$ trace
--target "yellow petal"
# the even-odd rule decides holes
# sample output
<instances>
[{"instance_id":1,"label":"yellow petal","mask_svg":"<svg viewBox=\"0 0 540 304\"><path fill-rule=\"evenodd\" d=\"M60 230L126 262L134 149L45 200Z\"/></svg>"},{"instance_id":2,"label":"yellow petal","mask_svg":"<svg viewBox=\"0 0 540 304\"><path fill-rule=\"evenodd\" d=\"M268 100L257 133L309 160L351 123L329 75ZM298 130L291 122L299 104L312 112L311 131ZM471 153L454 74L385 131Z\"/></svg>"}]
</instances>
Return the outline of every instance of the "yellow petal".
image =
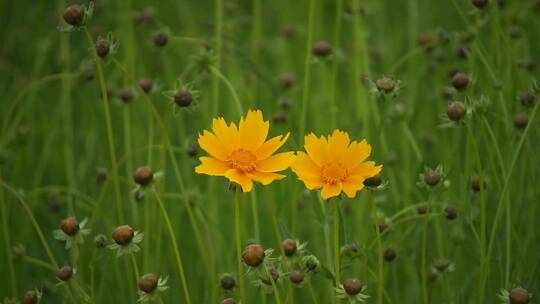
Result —
<instances>
[{"instance_id":1,"label":"yellow petal","mask_svg":"<svg viewBox=\"0 0 540 304\"><path fill-rule=\"evenodd\" d=\"M286 169L292 164L295 159L294 152L286 152L282 153L279 153L259 162L257 165L257 171L264 172L272 172L281 171Z\"/></svg>"},{"instance_id":2,"label":"yellow petal","mask_svg":"<svg viewBox=\"0 0 540 304\"><path fill-rule=\"evenodd\" d=\"M330 160L329 155L328 148L328 144L326 138L322 136L319 138L312 133L304 137L304 142L305 142L304 146L306 151L309 156L318 166L322 166Z\"/></svg>"},{"instance_id":3,"label":"yellow petal","mask_svg":"<svg viewBox=\"0 0 540 304\"><path fill-rule=\"evenodd\" d=\"M353 198L355 197L357 192L361 190L364 186L363 181L364 183L364 178L360 176L358 176L353 178L349 178L342 183L342 187L343 191L349 198Z\"/></svg>"},{"instance_id":4,"label":"yellow petal","mask_svg":"<svg viewBox=\"0 0 540 304\"><path fill-rule=\"evenodd\" d=\"M252 190L253 184L252 179L246 174L235 169L229 169L225 174L225 175L229 180L238 184L242 187L243 192L249 192Z\"/></svg>"},{"instance_id":5,"label":"yellow petal","mask_svg":"<svg viewBox=\"0 0 540 304\"><path fill-rule=\"evenodd\" d=\"M347 150L343 159L344 164L346 168L354 168L360 164L370 156L371 152L371 147L366 140L362 140L360 143L353 141L349 146Z\"/></svg>"},{"instance_id":6,"label":"yellow petal","mask_svg":"<svg viewBox=\"0 0 540 304\"><path fill-rule=\"evenodd\" d=\"M366 179L370 177L372 177L379 173L382 169L383 166L381 165L376 166L374 161L368 161L362 163L349 172L349 176L351 177L360 176Z\"/></svg>"},{"instance_id":7,"label":"yellow petal","mask_svg":"<svg viewBox=\"0 0 540 304\"><path fill-rule=\"evenodd\" d=\"M256 111L248 111L245 120L243 117L240 121L239 128L240 140L242 147L250 151L256 151L264 142L268 134L269 125L269 121L264 121L262 113L259 109Z\"/></svg>"},{"instance_id":8,"label":"yellow petal","mask_svg":"<svg viewBox=\"0 0 540 304\"><path fill-rule=\"evenodd\" d=\"M333 184L325 184L322 189L321 194L322 199L325 200L326 200L332 197L338 196L341 192L342 188L341 183L337 183Z\"/></svg>"},{"instance_id":9,"label":"yellow petal","mask_svg":"<svg viewBox=\"0 0 540 304\"><path fill-rule=\"evenodd\" d=\"M315 176L319 176L321 174L321 170L306 153L302 152L298 152L298 153L294 162L291 167L294 172L298 174L299 172L302 173L308 173Z\"/></svg>"},{"instance_id":10,"label":"yellow petal","mask_svg":"<svg viewBox=\"0 0 540 304\"><path fill-rule=\"evenodd\" d=\"M195 172L199 174L205 174L213 176L224 176L227 170L231 170L227 163L210 157L200 157L201 164L195 168Z\"/></svg>"},{"instance_id":11,"label":"yellow petal","mask_svg":"<svg viewBox=\"0 0 540 304\"><path fill-rule=\"evenodd\" d=\"M335 129L333 133L328 139L329 154L332 160L337 161L341 161L344 157L350 142L348 133Z\"/></svg>"},{"instance_id":12,"label":"yellow petal","mask_svg":"<svg viewBox=\"0 0 540 304\"><path fill-rule=\"evenodd\" d=\"M274 173L262 172L255 171L250 173L247 175L255 181L260 183L264 185L267 185L271 183L275 180L280 180L286 177L285 175L278 174Z\"/></svg>"},{"instance_id":13,"label":"yellow petal","mask_svg":"<svg viewBox=\"0 0 540 304\"><path fill-rule=\"evenodd\" d=\"M310 190L314 190L322 188L325 185L320 177L307 176L303 176L305 177L300 178L301 180L304 184L306 188Z\"/></svg>"},{"instance_id":14,"label":"yellow petal","mask_svg":"<svg viewBox=\"0 0 540 304\"><path fill-rule=\"evenodd\" d=\"M233 151L239 148L239 136L238 131L236 125L232 122L229 127L223 118L219 118L213 120L212 128L214 133L228 151Z\"/></svg>"},{"instance_id":15,"label":"yellow petal","mask_svg":"<svg viewBox=\"0 0 540 304\"><path fill-rule=\"evenodd\" d=\"M281 136L277 136L267 141L263 144L256 150L255 154L258 160L263 160L268 158L283 145L287 140L289 136L289 132L284 136L286 137Z\"/></svg>"},{"instance_id":16,"label":"yellow petal","mask_svg":"<svg viewBox=\"0 0 540 304\"><path fill-rule=\"evenodd\" d=\"M210 155L218 159L225 161L230 153L221 142L214 134L204 130L202 136L200 133L198 140L200 147Z\"/></svg>"}]
</instances>

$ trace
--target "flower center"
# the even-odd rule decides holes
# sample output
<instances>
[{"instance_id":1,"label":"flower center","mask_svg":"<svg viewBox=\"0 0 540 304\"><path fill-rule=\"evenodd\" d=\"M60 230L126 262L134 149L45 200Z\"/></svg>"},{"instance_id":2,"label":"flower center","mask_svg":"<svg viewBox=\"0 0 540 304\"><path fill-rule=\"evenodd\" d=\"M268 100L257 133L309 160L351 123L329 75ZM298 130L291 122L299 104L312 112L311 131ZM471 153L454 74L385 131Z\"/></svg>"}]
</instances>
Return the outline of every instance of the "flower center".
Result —
<instances>
[{"instance_id":1,"label":"flower center","mask_svg":"<svg viewBox=\"0 0 540 304\"><path fill-rule=\"evenodd\" d=\"M238 171L248 173L254 171L256 167L256 156L251 152L247 150L241 148L232 152L229 156L228 163L231 167L237 169Z\"/></svg>"},{"instance_id":2,"label":"flower center","mask_svg":"<svg viewBox=\"0 0 540 304\"><path fill-rule=\"evenodd\" d=\"M324 165L322 168L321 174L321 178L325 183L330 184L335 184L344 180L347 174L347 170L343 166L341 163L331 163Z\"/></svg>"}]
</instances>

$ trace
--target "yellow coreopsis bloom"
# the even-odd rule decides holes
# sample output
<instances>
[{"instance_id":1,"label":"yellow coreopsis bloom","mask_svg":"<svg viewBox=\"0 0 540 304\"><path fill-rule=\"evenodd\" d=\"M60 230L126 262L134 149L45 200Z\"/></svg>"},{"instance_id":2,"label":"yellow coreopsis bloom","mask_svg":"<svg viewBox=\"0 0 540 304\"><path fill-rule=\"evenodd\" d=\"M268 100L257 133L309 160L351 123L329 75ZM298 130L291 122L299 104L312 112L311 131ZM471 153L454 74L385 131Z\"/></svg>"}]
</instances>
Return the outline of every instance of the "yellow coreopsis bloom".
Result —
<instances>
[{"instance_id":1,"label":"yellow coreopsis bloom","mask_svg":"<svg viewBox=\"0 0 540 304\"><path fill-rule=\"evenodd\" d=\"M304 183L309 190L322 189L321 195L324 200L340 195L342 191L350 198L354 198L357 192L364 187L364 180L374 176L381 171L382 165L376 166L373 161L365 161L369 156L371 152L371 147L365 139L360 142L355 141L351 142L348 133L339 130L335 130L332 135L327 138L323 136L319 138L312 133L306 136L304 145L306 152L298 152L296 160L292 165L292 169Z\"/></svg>"},{"instance_id":2,"label":"yellow coreopsis bloom","mask_svg":"<svg viewBox=\"0 0 540 304\"><path fill-rule=\"evenodd\" d=\"M286 141L289 135L274 137L266 141L269 128L269 121L264 121L262 111L248 111L247 116L241 118L238 126L232 121L228 126L223 118L213 119L212 132L205 130L199 135L198 142L201 148L208 153L209 157L200 157L201 164L194 169L196 173L214 176L223 176L240 185L244 192L250 192L253 186L253 181L266 185L276 180L280 180L286 176L274 173L287 169L295 159L294 152L286 152L273 155Z\"/></svg>"}]
</instances>

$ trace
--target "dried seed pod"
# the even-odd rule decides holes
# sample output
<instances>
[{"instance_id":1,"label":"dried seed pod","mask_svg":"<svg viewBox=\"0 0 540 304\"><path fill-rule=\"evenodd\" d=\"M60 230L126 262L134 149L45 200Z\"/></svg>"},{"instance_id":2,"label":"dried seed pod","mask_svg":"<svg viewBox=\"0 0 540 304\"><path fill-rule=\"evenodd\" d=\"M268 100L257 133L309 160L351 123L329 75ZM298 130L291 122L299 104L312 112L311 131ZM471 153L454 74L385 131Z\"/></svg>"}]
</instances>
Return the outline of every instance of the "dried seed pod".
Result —
<instances>
[{"instance_id":1,"label":"dried seed pod","mask_svg":"<svg viewBox=\"0 0 540 304\"><path fill-rule=\"evenodd\" d=\"M143 275L140 279L138 285L140 290L146 293L151 293L157 288L158 284L158 278L155 274L151 273L150 273Z\"/></svg>"},{"instance_id":2,"label":"dried seed pod","mask_svg":"<svg viewBox=\"0 0 540 304\"><path fill-rule=\"evenodd\" d=\"M383 256L385 261L389 262L393 261L396 257L396 253L394 249L393 248L390 248L386 249Z\"/></svg>"},{"instance_id":3,"label":"dried seed pod","mask_svg":"<svg viewBox=\"0 0 540 304\"><path fill-rule=\"evenodd\" d=\"M460 72L456 72L452 77L452 81L451 79L452 84L458 91L462 91L466 89L469 83L469 78L467 74Z\"/></svg>"},{"instance_id":4,"label":"dried seed pod","mask_svg":"<svg viewBox=\"0 0 540 304\"><path fill-rule=\"evenodd\" d=\"M133 228L128 225L122 225L118 227L113 231L112 236L113 240L119 245L125 245L129 244L132 240L134 236L134 232Z\"/></svg>"},{"instance_id":5,"label":"dried seed pod","mask_svg":"<svg viewBox=\"0 0 540 304\"><path fill-rule=\"evenodd\" d=\"M174 101L177 106L182 107L186 107L190 106L193 101L193 95L189 90L181 89L175 93L174 97Z\"/></svg>"},{"instance_id":6,"label":"dried seed pod","mask_svg":"<svg viewBox=\"0 0 540 304\"><path fill-rule=\"evenodd\" d=\"M324 41L321 41L314 44L312 49L313 55L317 56L318 57L326 57L332 54L333 53L333 49L332 45L328 42Z\"/></svg>"},{"instance_id":7,"label":"dried seed pod","mask_svg":"<svg viewBox=\"0 0 540 304\"><path fill-rule=\"evenodd\" d=\"M62 281L67 281L72 278L73 274L73 268L69 266L63 266L57 273L57 278L61 280Z\"/></svg>"},{"instance_id":8,"label":"dried seed pod","mask_svg":"<svg viewBox=\"0 0 540 304\"><path fill-rule=\"evenodd\" d=\"M61 230L66 234L70 236L73 236L78 233L80 229L79 222L73 217L69 217L67 218L62 220L61 223Z\"/></svg>"},{"instance_id":9,"label":"dried seed pod","mask_svg":"<svg viewBox=\"0 0 540 304\"><path fill-rule=\"evenodd\" d=\"M520 287L516 288L513 288L510 292L509 298L510 302L510 304L528 304L530 300L530 296L529 292L525 289Z\"/></svg>"},{"instance_id":10,"label":"dried seed pod","mask_svg":"<svg viewBox=\"0 0 540 304\"><path fill-rule=\"evenodd\" d=\"M82 6L77 4L75 4L68 6L65 10L63 16L64 21L68 24L73 26L77 26L81 25L84 19L84 10Z\"/></svg>"},{"instance_id":11,"label":"dried seed pod","mask_svg":"<svg viewBox=\"0 0 540 304\"><path fill-rule=\"evenodd\" d=\"M524 129L528 124L528 119L527 115L523 113L518 113L520 114L516 114L513 119L514 126L519 129Z\"/></svg>"},{"instance_id":12,"label":"dried seed pod","mask_svg":"<svg viewBox=\"0 0 540 304\"><path fill-rule=\"evenodd\" d=\"M466 112L465 104L462 102L458 101L454 101L448 105L447 112L447 117L453 121L458 122L462 120L465 116Z\"/></svg>"},{"instance_id":13,"label":"dried seed pod","mask_svg":"<svg viewBox=\"0 0 540 304\"><path fill-rule=\"evenodd\" d=\"M221 279L220 283L221 287L225 290L231 290L236 286L236 282L234 278L232 276L228 275L224 275Z\"/></svg>"},{"instance_id":14,"label":"dried seed pod","mask_svg":"<svg viewBox=\"0 0 540 304\"><path fill-rule=\"evenodd\" d=\"M134 182L139 185L142 186L146 186L150 184L153 180L153 172L151 167L147 166L142 166L144 167L139 167L136 171L133 177Z\"/></svg>"},{"instance_id":15,"label":"dried seed pod","mask_svg":"<svg viewBox=\"0 0 540 304\"><path fill-rule=\"evenodd\" d=\"M155 45L155 46L159 47L163 47L167 45L168 41L168 36L166 33L162 32L158 32L153 34L152 38Z\"/></svg>"},{"instance_id":16,"label":"dried seed pod","mask_svg":"<svg viewBox=\"0 0 540 304\"><path fill-rule=\"evenodd\" d=\"M287 239L282 242L283 251L286 256L291 256L295 254L297 250L297 243L295 240L291 239Z\"/></svg>"},{"instance_id":17,"label":"dried seed pod","mask_svg":"<svg viewBox=\"0 0 540 304\"><path fill-rule=\"evenodd\" d=\"M343 284L343 287L347 294L352 296L356 295L362 291L363 285L358 279L354 278L349 278L348 280L347 278Z\"/></svg>"},{"instance_id":18,"label":"dried seed pod","mask_svg":"<svg viewBox=\"0 0 540 304\"><path fill-rule=\"evenodd\" d=\"M382 181L381 175L379 174L377 174L373 176L364 180L363 184L366 186L371 187L377 187L381 185Z\"/></svg>"},{"instance_id":19,"label":"dried seed pod","mask_svg":"<svg viewBox=\"0 0 540 304\"><path fill-rule=\"evenodd\" d=\"M292 283L297 284L299 284L303 282L304 280L304 275L303 271L299 270L294 270L289 273L289 279Z\"/></svg>"},{"instance_id":20,"label":"dried seed pod","mask_svg":"<svg viewBox=\"0 0 540 304\"><path fill-rule=\"evenodd\" d=\"M265 256L265 254L264 250L262 246L258 244L251 244L247 246L246 246L242 254L242 258L245 264L252 267L256 267L260 265L264 260Z\"/></svg>"}]
</instances>

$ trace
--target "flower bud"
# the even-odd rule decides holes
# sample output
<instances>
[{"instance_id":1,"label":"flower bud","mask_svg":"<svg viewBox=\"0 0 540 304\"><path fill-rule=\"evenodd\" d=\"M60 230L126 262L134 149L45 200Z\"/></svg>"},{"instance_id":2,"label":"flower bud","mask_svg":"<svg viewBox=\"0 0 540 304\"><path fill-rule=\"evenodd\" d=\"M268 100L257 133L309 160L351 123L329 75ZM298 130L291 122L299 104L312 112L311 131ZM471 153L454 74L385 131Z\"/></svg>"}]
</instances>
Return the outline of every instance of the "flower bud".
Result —
<instances>
[{"instance_id":1,"label":"flower bud","mask_svg":"<svg viewBox=\"0 0 540 304\"><path fill-rule=\"evenodd\" d=\"M73 275L73 271L72 267L68 266L63 266L57 273L57 277L62 281L68 281Z\"/></svg>"},{"instance_id":2,"label":"flower bud","mask_svg":"<svg viewBox=\"0 0 540 304\"><path fill-rule=\"evenodd\" d=\"M119 94L119 98L126 104L131 102L134 98L135 97L133 93L130 89L126 88L124 89L122 89Z\"/></svg>"},{"instance_id":3,"label":"flower bud","mask_svg":"<svg viewBox=\"0 0 540 304\"><path fill-rule=\"evenodd\" d=\"M520 113L518 114L516 114L513 119L514 126L519 129L523 129L527 126L528 122L528 118L526 114Z\"/></svg>"},{"instance_id":4,"label":"flower bud","mask_svg":"<svg viewBox=\"0 0 540 304\"><path fill-rule=\"evenodd\" d=\"M143 167L139 167L136 171L133 177L135 183L141 186L146 186L150 184L153 180L153 172L150 166L143 166Z\"/></svg>"},{"instance_id":5,"label":"flower bud","mask_svg":"<svg viewBox=\"0 0 540 304\"><path fill-rule=\"evenodd\" d=\"M107 179L107 172L105 170L101 170L96 173L96 184L102 186L104 184Z\"/></svg>"},{"instance_id":6,"label":"flower bud","mask_svg":"<svg viewBox=\"0 0 540 304\"><path fill-rule=\"evenodd\" d=\"M163 47L167 45L168 41L168 36L166 33L162 32L158 32L153 34L152 38L155 45L155 46L159 47Z\"/></svg>"},{"instance_id":7,"label":"flower bud","mask_svg":"<svg viewBox=\"0 0 540 304\"><path fill-rule=\"evenodd\" d=\"M444 258L440 258L436 260L433 265L439 272L442 272L446 270L450 265L450 261Z\"/></svg>"},{"instance_id":8,"label":"flower bud","mask_svg":"<svg viewBox=\"0 0 540 304\"><path fill-rule=\"evenodd\" d=\"M275 284L279 278L279 272L275 269L273 269L273 268L268 270L270 276L267 276L261 279L262 282L267 285L272 285L273 282Z\"/></svg>"},{"instance_id":9,"label":"flower bud","mask_svg":"<svg viewBox=\"0 0 540 304\"><path fill-rule=\"evenodd\" d=\"M74 217L69 217L61 221L61 230L66 234L70 236L74 236L80 230L79 223Z\"/></svg>"},{"instance_id":10,"label":"flower bud","mask_svg":"<svg viewBox=\"0 0 540 304\"><path fill-rule=\"evenodd\" d=\"M527 107L531 107L534 103L536 99L536 97L531 91L520 96L520 101L523 106Z\"/></svg>"},{"instance_id":11,"label":"flower bud","mask_svg":"<svg viewBox=\"0 0 540 304\"><path fill-rule=\"evenodd\" d=\"M290 281L295 284L299 284L303 282L304 280L304 273L300 270L294 270L290 272L289 277Z\"/></svg>"},{"instance_id":12,"label":"flower bud","mask_svg":"<svg viewBox=\"0 0 540 304\"><path fill-rule=\"evenodd\" d=\"M453 207L449 206L444 209L444 210L446 214L446 218L449 220L455 220L457 217L457 210Z\"/></svg>"},{"instance_id":13,"label":"flower bud","mask_svg":"<svg viewBox=\"0 0 540 304\"><path fill-rule=\"evenodd\" d=\"M231 290L235 287L236 283L235 279L232 276L228 275L224 275L221 279L221 283L220 281L221 287L225 290Z\"/></svg>"},{"instance_id":14,"label":"flower bud","mask_svg":"<svg viewBox=\"0 0 540 304\"><path fill-rule=\"evenodd\" d=\"M251 244L247 246L246 246L242 254L242 258L245 264L252 267L256 267L260 265L264 260L265 256L264 250L262 246L257 244Z\"/></svg>"},{"instance_id":15,"label":"flower bud","mask_svg":"<svg viewBox=\"0 0 540 304\"><path fill-rule=\"evenodd\" d=\"M477 176L475 176L471 181L471 187L474 192L479 192L481 189L481 182L479 177ZM486 185L482 184L483 188L485 188L485 186Z\"/></svg>"},{"instance_id":16,"label":"flower bud","mask_svg":"<svg viewBox=\"0 0 540 304\"><path fill-rule=\"evenodd\" d=\"M190 106L193 100L193 96L192 94L189 90L181 89L175 93L174 97L174 101L177 106L181 107L185 107Z\"/></svg>"},{"instance_id":17,"label":"flower bud","mask_svg":"<svg viewBox=\"0 0 540 304\"><path fill-rule=\"evenodd\" d=\"M469 83L469 78L466 73L458 72L452 77L452 84L458 91L462 91L466 89Z\"/></svg>"},{"instance_id":18,"label":"flower bud","mask_svg":"<svg viewBox=\"0 0 540 304\"><path fill-rule=\"evenodd\" d=\"M384 77L379 79L376 81L376 86L379 91L380 92L391 93L395 88L396 84L394 80L392 78L388 77Z\"/></svg>"},{"instance_id":19,"label":"flower bud","mask_svg":"<svg viewBox=\"0 0 540 304\"><path fill-rule=\"evenodd\" d=\"M142 79L139 81L139 85L142 90L147 94L148 94L152 91L153 85L153 81L150 79Z\"/></svg>"},{"instance_id":20,"label":"flower bud","mask_svg":"<svg viewBox=\"0 0 540 304\"><path fill-rule=\"evenodd\" d=\"M105 235L101 234L94 236L94 241L96 248L100 248L98 249L104 248L107 244L107 239Z\"/></svg>"},{"instance_id":21,"label":"flower bud","mask_svg":"<svg viewBox=\"0 0 540 304\"><path fill-rule=\"evenodd\" d=\"M74 26L78 26L81 25L84 19L84 10L82 6L75 4L73 4L66 8L64 12L63 17L64 21L70 25Z\"/></svg>"},{"instance_id":22,"label":"flower bud","mask_svg":"<svg viewBox=\"0 0 540 304\"><path fill-rule=\"evenodd\" d=\"M427 185L432 186L432 187L437 185L440 181L441 180L441 176L438 172L434 171L430 171L424 174L424 181Z\"/></svg>"},{"instance_id":23,"label":"flower bud","mask_svg":"<svg viewBox=\"0 0 540 304\"><path fill-rule=\"evenodd\" d=\"M96 51L99 57L103 58L107 56L108 55L110 50L110 46L108 41L104 39L98 39L96 43Z\"/></svg>"},{"instance_id":24,"label":"flower bud","mask_svg":"<svg viewBox=\"0 0 540 304\"><path fill-rule=\"evenodd\" d=\"M157 288L158 284L158 278L155 274L150 273L143 275L140 279L138 285L140 290L146 293L151 293Z\"/></svg>"},{"instance_id":25,"label":"flower bud","mask_svg":"<svg viewBox=\"0 0 540 304\"><path fill-rule=\"evenodd\" d=\"M343 283L343 287L347 294L352 296L356 295L362 291L363 286L362 284L358 279L354 278L349 278Z\"/></svg>"},{"instance_id":26,"label":"flower bud","mask_svg":"<svg viewBox=\"0 0 540 304\"><path fill-rule=\"evenodd\" d=\"M286 256L291 256L295 254L297 250L297 244L295 240L291 239L287 239L282 242L283 251Z\"/></svg>"},{"instance_id":27,"label":"flower bud","mask_svg":"<svg viewBox=\"0 0 540 304\"><path fill-rule=\"evenodd\" d=\"M294 74L286 73L279 76L278 81L282 88L285 89L289 89L297 82L297 78Z\"/></svg>"},{"instance_id":28,"label":"flower bud","mask_svg":"<svg viewBox=\"0 0 540 304\"><path fill-rule=\"evenodd\" d=\"M394 249L393 248L390 248L386 249L383 256L385 261L389 262L393 261L396 257L396 253Z\"/></svg>"},{"instance_id":29,"label":"flower bud","mask_svg":"<svg viewBox=\"0 0 540 304\"><path fill-rule=\"evenodd\" d=\"M37 304L39 298L37 292L34 290L29 290L31 291L27 291L23 299L22 304Z\"/></svg>"},{"instance_id":30,"label":"flower bud","mask_svg":"<svg viewBox=\"0 0 540 304\"><path fill-rule=\"evenodd\" d=\"M454 101L448 105L447 112L447 117L453 121L457 122L461 121L464 117L466 113L465 103L458 101Z\"/></svg>"},{"instance_id":31,"label":"flower bud","mask_svg":"<svg viewBox=\"0 0 540 304\"><path fill-rule=\"evenodd\" d=\"M125 245L129 244L132 240L134 236L134 230L128 225L123 225L118 227L113 231L112 236L113 240L119 245Z\"/></svg>"}]
</instances>

